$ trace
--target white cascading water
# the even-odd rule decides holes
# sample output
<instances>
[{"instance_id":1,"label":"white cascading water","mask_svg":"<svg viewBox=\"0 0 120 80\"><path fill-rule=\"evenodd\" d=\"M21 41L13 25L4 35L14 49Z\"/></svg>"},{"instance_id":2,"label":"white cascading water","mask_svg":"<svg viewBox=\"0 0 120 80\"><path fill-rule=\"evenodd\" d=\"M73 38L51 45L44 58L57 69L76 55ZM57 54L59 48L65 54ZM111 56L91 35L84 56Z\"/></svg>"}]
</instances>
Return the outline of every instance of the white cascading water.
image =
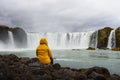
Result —
<instances>
[{"instance_id":1,"label":"white cascading water","mask_svg":"<svg viewBox=\"0 0 120 80\"><path fill-rule=\"evenodd\" d=\"M9 40L8 44L9 48L14 48L14 43L13 34L10 30L9 32L8 30Z\"/></svg>"},{"instance_id":2,"label":"white cascading water","mask_svg":"<svg viewBox=\"0 0 120 80\"><path fill-rule=\"evenodd\" d=\"M115 29L111 31L109 36L107 48L111 49L114 48L115 48L116 44L115 33Z\"/></svg>"},{"instance_id":3,"label":"white cascading water","mask_svg":"<svg viewBox=\"0 0 120 80\"><path fill-rule=\"evenodd\" d=\"M14 42L13 33L10 31L8 31L9 40L7 44L7 45L9 49L14 48L15 48Z\"/></svg>"},{"instance_id":4,"label":"white cascading water","mask_svg":"<svg viewBox=\"0 0 120 80\"><path fill-rule=\"evenodd\" d=\"M47 38L47 39L49 43L50 48L55 49L85 49L89 47L90 37L91 36L93 32L74 32L72 33L27 33L28 43L28 48L32 48L35 49L39 44L40 39L43 37Z\"/></svg>"},{"instance_id":5,"label":"white cascading water","mask_svg":"<svg viewBox=\"0 0 120 80\"><path fill-rule=\"evenodd\" d=\"M93 35L91 33L93 32L87 32L89 33L84 32L83 34L82 32L80 43L80 49L85 49L89 47L90 40L90 36Z\"/></svg>"},{"instance_id":6,"label":"white cascading water","mask_svg":"<svg viewBox=\"0 0 120 80\"><path fill-rule=\"evenodd\" d=\"M26 48L31 49L36 49L36 48L39 44L40 39L43 37L47 38L49 45L51 49L85 49L89 47L91 45L89 44L94 44L94 48L96 44L96 40L97 36L96 38L96 32L95 34L92 30L91 32L78 32L64 33L60 32L52 33L27 33L27 37L28 47ZM6 49L12 49L10 48L15 49L16 49L15 46L14 42L13 33L10 31L8 31L8 34L9 38L7 43L2 43L4 42L0 41L0 49L4 49L8 48ZM95 35L92 37L90 36Z\"/></svg>"},{"instance_id":7,"label":"white cascading water","mask_svg":"<svg viewBox=\"0 0 120 80\"><path fill-rule=\"evenodd\" d=\"M13 35L11 31L8 31L8 39L6 43L5 43L1 41L0 42L0 50L9 49L14 48L14 42Z\"/></svg>"},{"instance_id":8,"label":"white cascading water","mask_svg":"<svg viewBox=\"0 0 120 80\"><path fill-rule=\"evenodd\" d=\"M95 32L97 32L96 37L96 42L95 45L96 43L95 47L97 50L98 38L98 30Z\"/></svg>"},{"instance_id":9,"label":"white cascading water","mask_svg":"<svg viewBox=\"0 0 120 80\"><path fill-rule=\"evenodd\" d=\"M90 38L90 40L89 47L96 48L97 48L98 38L98 31L94 31L96 32L93 32Z\"/></svg>"}]
</instances>

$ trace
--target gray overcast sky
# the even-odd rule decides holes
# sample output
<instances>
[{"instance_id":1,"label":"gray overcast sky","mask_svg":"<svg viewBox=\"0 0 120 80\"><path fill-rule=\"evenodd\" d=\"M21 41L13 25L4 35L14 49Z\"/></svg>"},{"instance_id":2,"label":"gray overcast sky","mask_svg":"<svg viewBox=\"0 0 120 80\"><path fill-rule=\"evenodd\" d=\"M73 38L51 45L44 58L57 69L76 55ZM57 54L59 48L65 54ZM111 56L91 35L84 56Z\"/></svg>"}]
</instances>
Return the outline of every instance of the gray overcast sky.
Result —
<instances>
[{"instance_id":1,"label":"gray overcast sky","mask_svg":"<svg viewBox=\"0 0 120 80\"><path fill-rule=\"evenodd\" d=\"M7 26L16 27L21 27L27 31L30 32L66 32L85 31L89 31L94 30L105 27L106 26L116 27L120 26L120 0L0 0L0 24L9 25Z\"/></svg>"}]
</instances>

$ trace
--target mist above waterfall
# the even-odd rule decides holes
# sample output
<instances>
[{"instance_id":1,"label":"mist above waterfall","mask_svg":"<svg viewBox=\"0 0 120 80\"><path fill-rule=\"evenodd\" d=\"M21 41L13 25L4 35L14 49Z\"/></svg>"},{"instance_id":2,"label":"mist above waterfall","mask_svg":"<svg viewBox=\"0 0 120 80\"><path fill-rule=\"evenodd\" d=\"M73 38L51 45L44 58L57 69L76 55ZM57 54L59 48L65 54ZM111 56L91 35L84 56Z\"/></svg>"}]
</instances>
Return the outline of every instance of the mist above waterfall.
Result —
<instances>
[{"instance_id":1,"label":"mist above waterfall","mask_svg":"<svg viewBox=\"0 0 120 80\"><path fill-rule=\"evenodd\" d=\"M0 24L9 25L7 26L16 27L21 27L28 32L77 32L75 31L80 32L95 30L94 31L103 27L107 26L111 26L116 27L120 25L120 18L119 9L120 5L119 4L119 0L114 1L110 0L102 0L98 1L94 0L71 0L32 0L0 0Z\"/></svg>"}]
</instances>

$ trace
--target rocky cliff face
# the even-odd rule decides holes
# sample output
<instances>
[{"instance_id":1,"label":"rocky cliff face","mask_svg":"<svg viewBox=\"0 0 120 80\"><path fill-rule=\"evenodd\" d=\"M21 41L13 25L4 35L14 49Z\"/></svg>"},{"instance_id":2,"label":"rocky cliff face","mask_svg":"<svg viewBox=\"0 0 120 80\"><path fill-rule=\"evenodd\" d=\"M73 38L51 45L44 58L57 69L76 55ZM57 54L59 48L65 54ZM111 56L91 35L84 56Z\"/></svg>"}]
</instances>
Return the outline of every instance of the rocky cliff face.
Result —
<instances>
[{"instance_id":1,"label":"rocky cliff face","mask_svg":"<svg viewBox=\"0 0 120 80\"><path fill-rule=\"evenodd\" d=\"M8 33L9 27L2 25L0 25L0 41L4 43L7 43L9 38Z\"/></svg>"},{"instance_id":2,"label":"rocky cliff face","mask_svg":"<svg viewBox=\"0 0 120 80\"><path fill-rule=\"evenodd\" d=\"M102 49L107 48L108 39L110 34L111 30L113 30L113 29L109 27L105 27L105 28L98 30L98 41L97 48L98 48Z\"/></svg>"},{"instance_id":3,"label":"rocky cliff face","mask_svg":"<svg viewBox=\"0 0 120 80\"><path fill-rule=\"evenodd\" d=\"M8 31L12 32L13 36L14 42L15 47L20 48L28 47L27 46L27 35L25 31L21 28L11 28L7 26L1 25L0 26L0 42L4 44L7 44L9 41L9 35Z\"/></svg>"},{"instance_id":4,"label":"rocky cliff face","mask_svg":"<svg viewBox=\"0 0 120 80\"><path fill-rule=\"evenodd\" d=\"M116 36L116 48L120 48L120 27L118 27L115 32Z\"/></svg>"},{"instance_id":5,"label":"rocky cliff face","mask_svg":"<svg viewBox=\"0 0 120 80\"><path fill-rule=\"evenodd\" d=\"M109 27L105 27L105 28L99 30L98 33L98 42L97 46L99 49L103 49L107 48L108 39L110 35L111 30L113 30L113 29ZM115 31L115 40L116 44L114 49L111 50L115 50L119 51L120 49L120 27L118 27Z\"/></svg>"},{"instance_id":6,"label":"rocky cliff face","mask_svg":"<svg viewBox=\"0 0 120 80\"><path fill-rule=\"evenodd\" d=\"M21 48L27 47L27 35L25 31L21 28L15 28L11 31L13 32L14 42L16 47Z\"/></svg>"}]
</instances>

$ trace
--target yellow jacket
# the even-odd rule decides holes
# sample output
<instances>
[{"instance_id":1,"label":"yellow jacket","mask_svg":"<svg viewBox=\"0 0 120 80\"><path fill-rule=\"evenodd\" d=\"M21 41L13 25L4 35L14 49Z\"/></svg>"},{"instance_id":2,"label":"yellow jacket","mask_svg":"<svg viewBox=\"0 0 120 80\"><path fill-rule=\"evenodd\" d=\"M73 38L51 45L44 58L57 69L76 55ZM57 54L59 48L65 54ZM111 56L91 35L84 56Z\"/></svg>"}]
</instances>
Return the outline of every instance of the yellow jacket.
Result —
<instances>
[{"instance_id":1,"label":"yellow jacket","mask_svg":"<svg viewBox=\"0 0 120 80\"><path fill-rule=\"evenodd\" d=\"M47 38L41 38L40 43L40 45L38 46L36 50L36 54L40 62L44 63L45 64L50 64L51 60L49 59L52 58L52 53L49 47L48 48L48 43L46 39Z\"/></svg>"}]
</instances>

